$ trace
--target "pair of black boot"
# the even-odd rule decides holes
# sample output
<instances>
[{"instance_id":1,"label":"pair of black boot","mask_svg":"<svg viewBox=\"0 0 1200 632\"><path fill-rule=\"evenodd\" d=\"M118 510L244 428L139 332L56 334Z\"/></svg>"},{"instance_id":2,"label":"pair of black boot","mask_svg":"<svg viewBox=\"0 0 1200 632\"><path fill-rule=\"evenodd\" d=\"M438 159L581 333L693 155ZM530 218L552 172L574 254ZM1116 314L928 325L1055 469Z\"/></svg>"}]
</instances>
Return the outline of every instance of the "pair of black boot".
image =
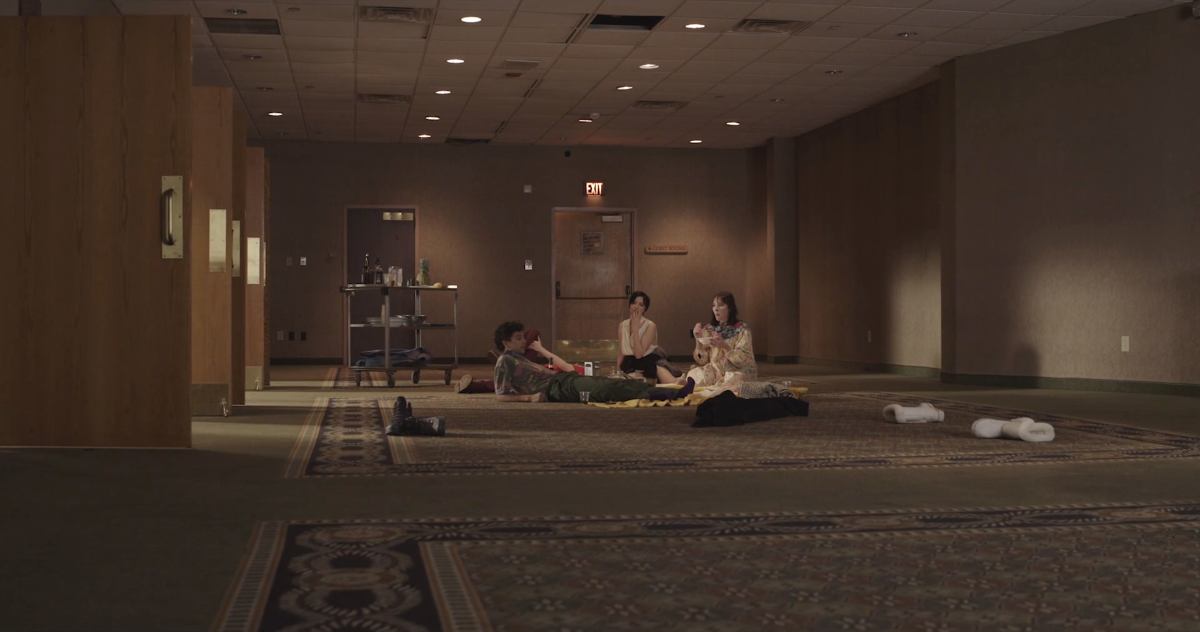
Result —
<instances>
[{"instance_id":1,"label":"pair of black boot","mask_svg":"<svg viewBox=\"0 0 1200 632\"><path fill-rule=\"evenodd\" d=\"M409 435L444 436L446 431L446 419L441 416L414 418L411 404L407 402L405 397L399 396L394 404L392 419L387 431L387 435Z\"/></svg>"}]
</instances>

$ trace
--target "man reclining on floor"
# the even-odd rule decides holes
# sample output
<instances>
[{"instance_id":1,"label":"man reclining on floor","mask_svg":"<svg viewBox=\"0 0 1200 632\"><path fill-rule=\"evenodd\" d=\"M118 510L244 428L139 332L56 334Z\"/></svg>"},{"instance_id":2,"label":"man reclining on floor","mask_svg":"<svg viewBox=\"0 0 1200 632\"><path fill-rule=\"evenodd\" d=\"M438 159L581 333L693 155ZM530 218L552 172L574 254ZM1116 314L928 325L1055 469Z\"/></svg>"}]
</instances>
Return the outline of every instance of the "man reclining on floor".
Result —
<instances>
[{"instance_id":1,"label":"man reclining on floor","mask_svg":"<svg viewBox=\"0 0 1200 632\"><path fill-rule=\"evenodd\" d=\"M498 402L580 402L580 392L589 392L589 401L605 403L641 399L664 400L687 396L694 389L694 381L689 380L682 389L655 388L642 381L579 375L572 366L537 343L531 348L549 359L559 371L535 364L522 356L526 349L523 326L520 322L510 321L501 324L495 331L494 339L497 349L503 351L495 366L495 385Z\"/></svg>"}]
</instances>

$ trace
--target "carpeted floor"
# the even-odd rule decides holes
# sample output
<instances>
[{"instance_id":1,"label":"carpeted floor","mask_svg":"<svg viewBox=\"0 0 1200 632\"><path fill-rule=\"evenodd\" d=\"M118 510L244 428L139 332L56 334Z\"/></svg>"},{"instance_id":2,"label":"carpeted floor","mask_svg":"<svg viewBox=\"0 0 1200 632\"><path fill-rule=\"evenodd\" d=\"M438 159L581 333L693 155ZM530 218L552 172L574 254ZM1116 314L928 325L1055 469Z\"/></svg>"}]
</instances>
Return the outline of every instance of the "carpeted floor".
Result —
<instances>
[{"instance_id":1,"label":"carpeted floor","mask_svg":"<svg viewBox=\"0 0 1200 632\"><path fill-rule=\"evenodd\" d=\"M1139 505L969 510L743 515L263 523L256 534L251 553L216 629L221 631L314 629L441 630L760 630L768 629L961 630L1194 630L1200 621L1200 547L1196 546L1200 517L1199 504Z\"/></svg>"},{"instance_id":2,"label":"carpeted floor","mask_svg":"<svg viewBox=\"0 0 1200 632\"><path fill-rule=\"evenodd\" d=\"M271 387L248 395L230 418L195 418L191 450L2 450L0 459L0 630L399 629L759 629L1098 630L1195 629L1200 459L1189 457L1200 432L1200 400L1181 397L957 386L905 376L842 372L819 367L762 365L767 378L807 382L813 416L701 431L689 428L694 408L602 410L575 405L498 404L488 395L457 395L440 381L339 389L336 367L273 366ZM964 426L975 413L1002 416L1020 411L1055 424L1060 439L1044 445L969 438ZM418 413L448 416L449 436L383 440L381 411L399 394L411 398ZM939 401L951 414L945 423L917 427L888 424L880 416L883 402ZM348 448L355 442L371 455L368 475L346 475L346 461L321 457L320 445ZM469 366L458 371L487 376L489 367Z\"/></svg>"},{"instance_id":3,"label":"carpeted floor","mask_svg":"<svg viewBox=\"0 0 1200 632\"><path fill-rule=\"evenodd\" d=\"M1200 455L1200 438L1032 412L889 393L828 393L808 396L809 416L778 419L741 426L698 429L690 427L696 409L687 407L627 411L561 404L514 407L487 396L417 395L407 397L417 415L436 412L448 418L447 437L388 437L385 433L393 399L318 399L300 437L286 476L373 476L419 474L483 474L672 471L1023 464L1092 460L1177 458ZM1056 427L1056 441L1040 443L973 437L969 424L982 417L1008 419L1029 415ZM885 422L880 411L889 403L914 405L927 400L948 414L942 423L896 424Z\"/></svg>"}]
</instances>

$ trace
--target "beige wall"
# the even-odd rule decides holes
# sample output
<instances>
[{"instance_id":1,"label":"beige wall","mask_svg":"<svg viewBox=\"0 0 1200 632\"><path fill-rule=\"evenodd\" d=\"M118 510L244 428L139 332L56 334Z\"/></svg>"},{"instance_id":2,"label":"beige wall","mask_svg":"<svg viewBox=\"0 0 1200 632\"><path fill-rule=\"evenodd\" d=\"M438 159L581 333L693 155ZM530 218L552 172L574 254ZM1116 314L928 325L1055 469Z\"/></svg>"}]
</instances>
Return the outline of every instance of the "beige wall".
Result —
<instances>
[{"instance_id":1,"label":"beige wall","mask_svg":"<svg viewBox=\"0 0 1200 632\"><path fill-rule=\"evenodd\" d=\"M659 324L661 343L673 354L687 355L693 347L686 330L708 314L709 298L720 289L745 295L749 279L745 256L761 250L761 210L750 202L757 192L751 151L735 150L573 147L568 159L562 147L403 145L269 142L265 148L271 164L272 330L297 331L297 341L273 342L272 355L279 358L334 358L342 356L341 303L337 288L342 281L343 210L346 205L414 205L418 207L418 256L430 258L433 280L460 285L460 356L481 357L491 346L492 331L501 319L520 319L530 326L549 329L551 302L551 207L596 206L637 208L637 286L653 297L649 317ZM646 244L688 244L686 256L642 255ZM598 205L582 196L584 181L604 181L606 194ZM745 318L752 326L765 316L743 308ZM534 260L534 271L523 271L524 259ZM308 267L298 267L299 256L308 256ZM298 341L301 330L308 332L308 342ZM533 193L522 193L524 184L532 184ZM425 312L436 319L439 311L427 308ZM439 356L444 349L425 344Z\"/></svg>"},{"instance_id":2,"label":"beige wall","mask_svg":"<svg viewBox=\"0 0 1200 632\"><path fill-rule=\"evenodd\" d=\"M801 358L939 368L941 350L938 138L939 128L938 84L932 83L797 138L797 150L800 263L799 345Z\"/></svg>"},{"instance_id":3,"label":"beige wall","mask_svg":"<svg viewBox=\"0 0 1200 632\"><path fill-rule=\"evenodd\" d=\"M1182 16L1185 9L1177 7L958 60L956 71L956 254L957 373L1107 379L1186 383L1200 382L1200 317L1200 180L1195 173L1200 151L1200 128L1196 121L1200 84L1196 79L1200 48L1200 21ZM1131 352L1120 352L1120 336L1131 336Z\"/></svg>"}]
</instances>

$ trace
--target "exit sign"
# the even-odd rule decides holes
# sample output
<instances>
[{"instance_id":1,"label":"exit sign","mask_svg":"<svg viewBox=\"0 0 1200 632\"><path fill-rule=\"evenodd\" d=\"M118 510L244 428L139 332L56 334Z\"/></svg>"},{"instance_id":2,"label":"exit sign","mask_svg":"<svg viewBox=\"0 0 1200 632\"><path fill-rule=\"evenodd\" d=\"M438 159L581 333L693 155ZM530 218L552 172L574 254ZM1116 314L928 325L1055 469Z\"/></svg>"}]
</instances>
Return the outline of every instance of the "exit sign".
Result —
<instances>
[{"instance_id":1,"label":"exit sign","mask_svg":"<svg viewBox=\"0 0 1200 632\"><path fill-rule=\"evenodd\" d=\"M602 196L603 182L587 182L585 185L585 194L589 196Z\"/></svg>"}]
</instances>

